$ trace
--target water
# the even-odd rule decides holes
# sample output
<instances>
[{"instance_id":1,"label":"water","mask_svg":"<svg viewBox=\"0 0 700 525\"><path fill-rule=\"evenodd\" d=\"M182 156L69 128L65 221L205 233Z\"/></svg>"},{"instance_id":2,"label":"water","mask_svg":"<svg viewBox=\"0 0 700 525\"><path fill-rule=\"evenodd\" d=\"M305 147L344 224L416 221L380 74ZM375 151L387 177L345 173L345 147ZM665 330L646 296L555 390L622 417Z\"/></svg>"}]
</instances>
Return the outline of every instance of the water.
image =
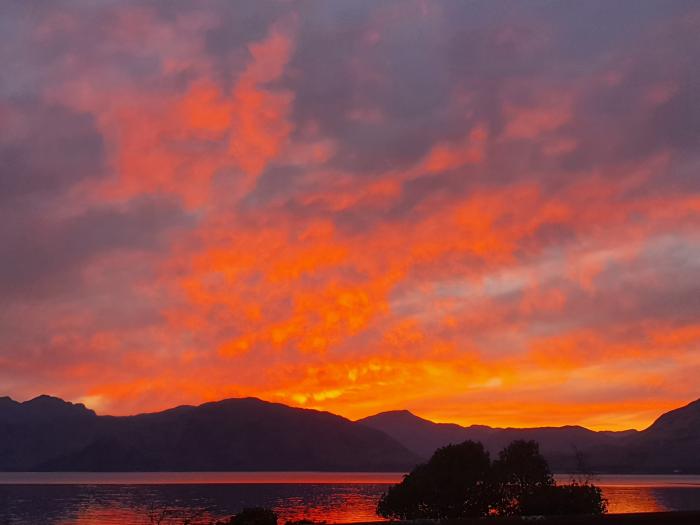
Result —
<instances>
[{"instance_id":1,"label":"water","mask_svg":"<svg viewBox=\"0 0 700 525\"><path fill-rule=\"evenodd\" d=\"M684 475L600 475L591 481L600 487L608 503L608 512L615 513L677 511L700 510L700 476ZM569 481L571 477L564 475L556 475L557 482L565 483Z\"/></svg>"},{"instance_id":2,"label":"water","mask_svg":"<svg viewBox=\"0 0 700 525\"><path fill-rule=\"evenodd\" d=\"M213 519L230 516L245 507L260 506L275 508L283 524L286 520L306 518L338 523L379 520L374 512L377 500L390 484L401 480L401 473L0 473L0 525L147 525L163 511L168 510L161 525L180 524L184 517L198 515L196 523L206 523ZM611 512L632 512L686 510L700 510L700 476L600 476L595 481L603 490ZM567 476L560 476L559 481L567 481Z\"/></svg>"}]
</instances>

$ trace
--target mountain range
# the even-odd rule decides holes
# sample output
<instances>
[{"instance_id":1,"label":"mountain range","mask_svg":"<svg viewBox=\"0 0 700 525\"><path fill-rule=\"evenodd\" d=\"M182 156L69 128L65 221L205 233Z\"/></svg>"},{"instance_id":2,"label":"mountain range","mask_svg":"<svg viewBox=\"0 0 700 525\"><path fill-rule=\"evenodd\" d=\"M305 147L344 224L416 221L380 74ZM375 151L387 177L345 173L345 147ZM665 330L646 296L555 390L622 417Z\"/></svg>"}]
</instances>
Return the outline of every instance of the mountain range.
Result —
<instances>
[{"instance_id":1,"label":"mountain range","mask_svg":"<svg viewBox=\"0 0 700 525\"><path fill-rule=\"evenodd\" d=\"M578 426L517 429L435 423L405 411L384 412L355 422L327 412L297 408L252 398L230 399L193 406L182 406L160 412L130 416L99 416L84 406L46 395L21 403L6 397L0 397L0 471L373 471L406 471L429 457L437 447L470 439L482 442L492 455L512 441L518 439L537 440L555 472L571 472L582 467L597 472L642 473L700 473L700 400L663 415L643 431L597 432Z\"/></svg>"},{"instance_id":2,"label":"mountain range","mask_svg":"<svg viewBox=\"0 0 700 525\"><path fill-rule=\"evenodd\" d=\"M528 428L495 428L481 425L461 426L454 424L435 423L417 416L407 411L394 411L382 413L362 419L360 423L383 432L392 437L422 458L428 458L437 447L468 440L481 441L493 456L512 441L520 439L537 441L543 454L555 472L574 472L578 470L607 473L700 473L700 399L685 406L664 414L645 430L609 431L593 431L580 426Z\"/></svg>"},{"instance_id":3,"label":"mountain range","mask_svg":"<svg viewBox=\"0 0 700 525\"><path fill-rule=\"evenodd\" d=\"M420 459L385 433L326 412L294 408L253 398L231 399L195 406L182 406L161 412L121 417L99 416L81 404L73 404L54 397L41 396L23 403L18 403L8 398L0 398L0 470L11 471L288 471L303 470L334 471L401 471L411 467Z\"/></svg>"}]
</instances>

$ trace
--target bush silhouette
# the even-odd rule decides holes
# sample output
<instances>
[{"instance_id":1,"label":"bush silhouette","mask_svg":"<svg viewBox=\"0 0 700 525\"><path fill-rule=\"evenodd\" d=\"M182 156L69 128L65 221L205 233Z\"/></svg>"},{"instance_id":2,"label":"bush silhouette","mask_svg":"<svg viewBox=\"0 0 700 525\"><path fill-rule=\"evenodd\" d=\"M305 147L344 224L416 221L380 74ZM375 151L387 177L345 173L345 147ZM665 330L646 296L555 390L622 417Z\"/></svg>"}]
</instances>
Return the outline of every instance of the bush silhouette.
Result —
<instances>
[{"instance_id":1,"label":"bush silhouette","mask_svg":"<svg viewBox=\"0 0 700 525\"><path fill-rule=\"evenodd\" d=\"M528 494L520 501L519 514L524 515L562 515L585 514L604 514L607 510L607 505L600 488L588 483L573 483L566 485L543 487Z\"/></svg>"},{"instance_id":2,"label":"bush silhouette","mask_svg":"<svg viewBox=\"0 0 700 525\"><path fill-rule=\"evenodd\" d=\"M377 510L379 515L387 518L410 519L448 519L481 516L487 512L492 498L489 493L491 489L490 476L491 465L489 456L481 443L467 441L458 445L449 445L437 450L428 463L416 467L401 483L390 488L380 501Z\"/></svg>"},{"instance_id":3,"label":"bush silhouette","mask_svg":"<svg viewBox=\"0 0 700 525\"><path fill-rule=\"evenodd\" d=\"M499 459L493 462L493 491L496 496L492 505L499 515L523 515L521 507L523 501L531 495L537 493L543 493L545 488L554 487L554 480L546 460L540 453L538 442L518 440L513 442L499 453Z\"/></svg>"},{"instance_id":4,"label":"bush silhouette","mask_svg":"<svg viewBox=\"0 0 700 525\"><path fill-rule=\"evenodd\" d=\"M277 515L270 509L256 507L254 508L245 508L239 513L231 517L228 521L222 522L217 522L217 525L277 525Z\"/></svg>"},{"instance_id":5,"label":"bush silhouette","mask_svg":"<svg viewBox=\"0 0 700 525\"><path fill-rule=\"evenodd\" d=\"M402 482L389 488L378 503L377 512L382 517L394 519L436 519L441 520L494 515L540 515L601 514L606 511L605 501L599 488L588 483L564 485L556 485L545 458L539 453L539 445L532 441L515 441L500 452L498 459L492 462L482 444L470 441L457 445L450 445L438 449L427 463L418 466L404 478Z\"/></svg>"}]
</instances>

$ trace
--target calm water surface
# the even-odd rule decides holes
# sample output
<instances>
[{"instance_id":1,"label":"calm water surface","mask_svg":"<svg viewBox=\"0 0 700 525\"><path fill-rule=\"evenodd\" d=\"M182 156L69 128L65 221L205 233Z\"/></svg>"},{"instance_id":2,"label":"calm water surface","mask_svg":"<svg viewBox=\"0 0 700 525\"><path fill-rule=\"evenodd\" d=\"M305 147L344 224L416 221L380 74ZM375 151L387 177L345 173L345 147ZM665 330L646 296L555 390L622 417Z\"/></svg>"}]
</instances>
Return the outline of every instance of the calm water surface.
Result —
<instances>
[{"instance_id":1,"label":"calm water surface","mask_svg":"<svg viewBox=\"0 0 700 525\"><path fill-rule=\"evenodd\" d=\"M245 507L256 506L272 507L276 510L283 524L285 520L306 518L331 522L352 522L378 520L374 512L377 500L390 484L401 480L401 473L0 473L0 525L83 525L150 524L150 514L168 510L162 525L180 523L184 517L198 515L197 524L232 515ZM633 512L679 510L700 510L700 476L600 476L594 481L602 487L611 512ZM559 476L559 481L568 481L568 476Z\"/></svg>"}]
</instances>

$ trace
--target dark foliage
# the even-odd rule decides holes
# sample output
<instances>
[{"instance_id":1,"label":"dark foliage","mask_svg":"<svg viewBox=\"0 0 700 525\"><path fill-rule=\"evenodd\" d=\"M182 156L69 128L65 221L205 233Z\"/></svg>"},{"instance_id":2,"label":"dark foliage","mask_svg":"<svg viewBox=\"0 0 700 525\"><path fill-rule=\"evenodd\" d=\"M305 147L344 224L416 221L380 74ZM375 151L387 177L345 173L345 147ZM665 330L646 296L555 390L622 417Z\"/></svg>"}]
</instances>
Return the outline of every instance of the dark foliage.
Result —
<instances>
[{"instance_id":1,"label":"dark foliage","mask_svg":"<svg viewBox=\"0 0 700 525\"><path fill-rule=\"evenodd\" d=\"M401 483L390 488L380 501L377 512L383 517L405 519L450 519L485 515L488 510L491 499L490 493L490 459L488 454L480 443L467 441L458 445L451 445L438 449L428 463L416 467Z\"/></svg>"},{"instance_id":2,"label":"dark foliage","mask_svg":"<svg viewBox=\"0 0 700 525\"><path fill-rule=\"evenodd\" d=\"M253 508L246 508L237 514L233 516L227 521L220 521L215 525L277 525L277 515L273 510L259 507L255 507Z\"/></svg>"},{"instance_id":3,"label":"dark foliage","mask_svg":"<svg viewBox=\"0 0 700 525\"><path fill-rule=\"evenodd\" d=\"M573 483L568 485L550 486L542 487L525 495L519 503L519 515L563 515L586 514L604 514L607 510L607 505L600 488L588 483L581 484Z\"/></svg>"},{"instance_id":4,"label":"dark foliage","mask_svg":"<svg viewBox=\"0 0 700 525\"><path fill-rule=\"evenodd\" d=\"M522 502L532 494L543 492L546 488L554 486L554 481L546 460L540 453L538 442L518 440L513 442L499 453L499 459L492 463L493 478L494 508L500 515L520 515L524 514L521 507Z\"/></svg>"},{"instance_id":5,"label":"dark foliage","mask_svg":"<svg viewBox=\"0 0 700 525\"><path fill-rule=\"evenodd\" d=\"M418 466L399 484L391 487L378 503L377 512L382 517L396 519L436 519L441 520L485 516L490 514L512 515L602 514L607 510L600 489L587 483L556 486L546 461L540 453L538 444L531 441L514 441L502 451L493 463L481 443L467 441L459 445L451 445L438 449L427 463Z\"/></svg>"}]
</instances>

